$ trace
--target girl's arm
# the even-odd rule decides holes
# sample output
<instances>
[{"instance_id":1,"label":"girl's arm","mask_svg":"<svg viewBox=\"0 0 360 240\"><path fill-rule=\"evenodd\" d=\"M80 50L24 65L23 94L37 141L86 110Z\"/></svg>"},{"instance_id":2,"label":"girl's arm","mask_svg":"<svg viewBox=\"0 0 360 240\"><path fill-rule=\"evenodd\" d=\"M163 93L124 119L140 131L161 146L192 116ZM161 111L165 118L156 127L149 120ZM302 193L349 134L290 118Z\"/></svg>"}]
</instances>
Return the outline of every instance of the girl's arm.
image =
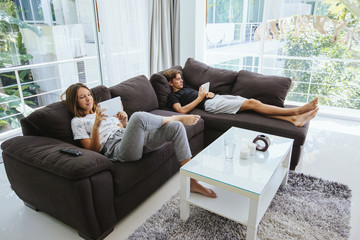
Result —
<instances>
[{"instance_id":1,"label":"girl's arm","mask_svg":"<svg viewBox=\"0 0 360 240\"><path fill-rule=\"evenodd\" d=\"M96 111L96 115L95 120L93 127L91 138L83 139L80 140L81 145L86 149L91 150L98 152L100 151L101 147L100 141L99 132L100 125L102 120L105 120L104 116L106 116L106 114L101 113L107 109L103 109L99 110L97 107Z\"/></svg>"}]
</instances>

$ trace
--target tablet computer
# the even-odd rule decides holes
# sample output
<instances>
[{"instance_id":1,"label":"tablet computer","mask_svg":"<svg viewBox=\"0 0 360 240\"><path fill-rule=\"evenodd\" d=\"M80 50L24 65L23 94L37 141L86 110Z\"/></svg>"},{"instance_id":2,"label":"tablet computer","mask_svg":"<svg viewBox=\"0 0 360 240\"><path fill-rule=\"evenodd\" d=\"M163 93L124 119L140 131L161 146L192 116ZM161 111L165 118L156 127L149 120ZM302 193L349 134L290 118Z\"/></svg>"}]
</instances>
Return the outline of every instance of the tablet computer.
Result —
<instances>
[{"instance_id":1,"label":"tablet computer","mask_svg":"<svg viewBox=\"0 0 360 240\"><path fill-rule=\"evenodd\" d=\"M209 92L210 82L206 82L208 83L205 83L201 85L201 89L205 89L206 93L208 93Z\"/></svg>"},{"instance_id":2,"label":"tablet computer","mask_svg":"<svg viewBox=\"0 0 360 240\"><path fill-rule=\"evenodd\" d=\"M106 108L108 110L106 110L102 113L106 114L110 117L111 117L118 114L118 112L124 111L122 109L122 104L120 96L113 98L110 99L99 103L100 109L102 109Z\"/></svg>"}]
</instances>

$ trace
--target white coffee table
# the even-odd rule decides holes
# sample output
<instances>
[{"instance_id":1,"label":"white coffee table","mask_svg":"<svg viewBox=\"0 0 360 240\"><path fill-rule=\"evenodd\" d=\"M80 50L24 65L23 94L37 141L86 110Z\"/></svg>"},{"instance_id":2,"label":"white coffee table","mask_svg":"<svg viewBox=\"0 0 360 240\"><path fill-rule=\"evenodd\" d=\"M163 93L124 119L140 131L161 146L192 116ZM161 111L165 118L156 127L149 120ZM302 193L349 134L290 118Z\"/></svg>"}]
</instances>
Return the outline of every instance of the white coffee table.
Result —
<instances>
[{"instance_id":1,"label":"white coffee table","mask_svg":"<svg viewBox=\"0 0 360 240\"><path fill-rule=\"evenodd\" d=\"M268 134L232 127L215 141L197 155L180 169L181 189L180 217L184 221L188 219L190 212L190 204L200 207L247 226L247 239L256 239L258 225L277 191L280 186L287 183L293 140L286 138ZM246 160L240 159L240 147L243 138L253 139L260 134L264 134L270 138L271 144L266 152L256 151L255 155L250 157ZM214 199L195 193L190 193L190 177L202 182L202 184L213 189L218 194L218 198ZM236 140L237 144L233 160L225 160L224 149L224 139L231 138Z\"/></svg>"}]
</instances>

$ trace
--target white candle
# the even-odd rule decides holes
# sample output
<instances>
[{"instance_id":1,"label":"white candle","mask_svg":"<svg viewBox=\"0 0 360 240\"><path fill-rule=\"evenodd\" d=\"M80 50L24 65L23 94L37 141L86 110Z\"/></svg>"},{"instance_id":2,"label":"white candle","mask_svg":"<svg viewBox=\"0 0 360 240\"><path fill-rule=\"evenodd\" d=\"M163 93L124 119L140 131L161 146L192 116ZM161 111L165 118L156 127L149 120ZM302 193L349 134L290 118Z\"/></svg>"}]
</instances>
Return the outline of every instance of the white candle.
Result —
<instances>
[{"instance_id":1,"label":"white candle","mask_svg":"<svg viewBox=\"0 0 360 240\"><path fill-rule=\"evenodd\" d=\"M256 145L255 143L251 142L248 143L249 155L251 156L255 155Z\"/></svg>"},{"instance_id":2,"label":"white candle","mask_svg":"<svg viewBox=\"0 0 360 240\"><path fill-rule=\"evenodd\" d=\"M246 159L249 157L249 149L244 147L243 146L240 150L240 158L245 160Z\"/></svg>"}]
</instances>

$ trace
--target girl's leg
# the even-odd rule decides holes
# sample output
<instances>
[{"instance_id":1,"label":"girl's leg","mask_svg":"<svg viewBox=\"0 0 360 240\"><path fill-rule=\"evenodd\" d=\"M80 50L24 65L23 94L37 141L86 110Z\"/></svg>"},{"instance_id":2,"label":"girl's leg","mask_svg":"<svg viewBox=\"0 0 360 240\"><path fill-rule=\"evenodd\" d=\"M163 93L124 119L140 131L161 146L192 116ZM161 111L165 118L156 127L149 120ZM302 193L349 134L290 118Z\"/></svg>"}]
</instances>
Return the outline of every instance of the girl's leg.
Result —
<instances>
[{"instance_id":1,"label":"girl's leg","mask_svg":"<svg viewBox=\"0 0 360 240\"><path fill-rule=\"evenodd\" d=\"M155 115L145 112L135 112L131 117L127 125L126 130L122 139L120 143L115 147L113 156L116 156L117 160L125 162L126 161L134 161L138 160L142 157L143 153L144 142L147 131L151 131L157 129L161 127L163 123L163 117Z\"/></svg>"},{"instance_id":2,"label":"girl's leg","mask_svg":"<svg viewBox=\"0 0 360 240\"><path fill-rule=\"evenodd\" d=\"M239 111L251 110L263 114L267 115L284 116L291 116L298 115L312 111L316 109L318 104L318 98L315 98L314 100L300 107L290 108L283 108L275 106L264 104L257 100L253 99L249 99L244 102Z\"/></svg>"},{"instance_id":3,"label":"girl's leg","mask_svg":"<svg viewBox=\"0 0 360 240\"><path fill-rule=\"evenodd\" d=\"M144 145L144 153L150 152L159 148L167 142L171 141L173 144L174 151L177 158L180 162L191 158L191 153L185 128L181 122L177 121L171 121L164 124L161 128L151 131L146 134Z\"/></svg>"},{"instance_id":4,"label":"girl's leg","mask_svg":"<svg viewBox=\"0 0 360 240\"><path fill-rule=\"evenodd\" d=\"M135 112L131 117L127 125L126 130L122 139L120 143L116 147L114 151L114 156L117 156L117 160L122 161L134 161L139 160L142 156L145 143L145 139L150 131L158 129L165 124L169 122L177 120L182 122L184 124L195 124L199 120L200 116L196 115L176 115L169 117L164 117L152 114L145 112ZM185 132L185 137L187 142L186 134ZM161 145L165 143L163 141ZM156 146L160 148L160 145Z\"/></svg>"}]
</instances>

